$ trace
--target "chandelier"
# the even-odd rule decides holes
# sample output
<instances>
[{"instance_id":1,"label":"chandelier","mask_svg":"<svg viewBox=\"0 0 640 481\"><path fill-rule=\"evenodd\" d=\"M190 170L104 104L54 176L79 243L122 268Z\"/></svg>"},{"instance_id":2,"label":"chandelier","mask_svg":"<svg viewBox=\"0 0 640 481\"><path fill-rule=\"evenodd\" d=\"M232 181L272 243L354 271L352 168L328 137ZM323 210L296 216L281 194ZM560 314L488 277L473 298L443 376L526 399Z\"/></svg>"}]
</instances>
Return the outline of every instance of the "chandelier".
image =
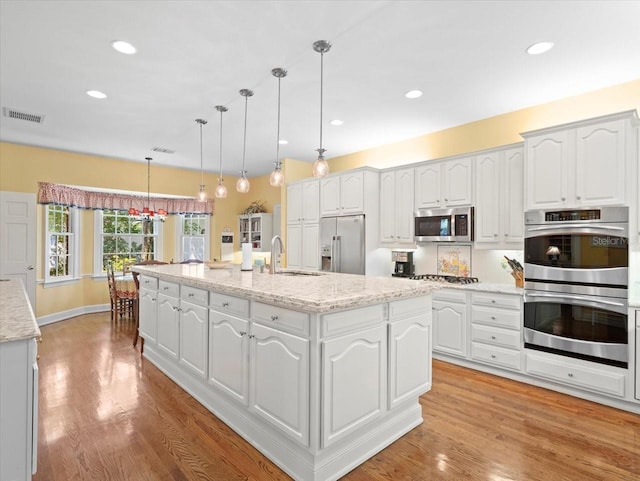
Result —
<instances>
[{"instance_id":1,"label":"chandelier","mask_svg":"<svg viewBox=\"0 0 640 481\"><path fill-rule=\"evenodd\" d=\"M318 153L318 157L313 166L313 176L317 178L321 178L325 176L329 173L329 166L323 155L326 150L322 146L322 118L323 96L323 60L324 54L330 50L331 44L325 40L319 40L313 43L313 50L321 54L320 86L320 145L319 149L316 149Z\"/></svg>"},{"instance_id":2,"label":"chandelier","mask_svg":"<svg viewBox=\"0 0 640 481\"><path fill-rule=\"evenodd\" d=\"M150 204L150 163L152 159L151 157L146 157L147 163L148 164L147 169L148 191L147 194L147 206L145 206L141 212L133 207L131 207L128 211L129 216L134 219L138 220L149 221L160 221L164 222L168 213L163 209L159 209L156 213L148 207Z\"/></svg>"}]
</instances>

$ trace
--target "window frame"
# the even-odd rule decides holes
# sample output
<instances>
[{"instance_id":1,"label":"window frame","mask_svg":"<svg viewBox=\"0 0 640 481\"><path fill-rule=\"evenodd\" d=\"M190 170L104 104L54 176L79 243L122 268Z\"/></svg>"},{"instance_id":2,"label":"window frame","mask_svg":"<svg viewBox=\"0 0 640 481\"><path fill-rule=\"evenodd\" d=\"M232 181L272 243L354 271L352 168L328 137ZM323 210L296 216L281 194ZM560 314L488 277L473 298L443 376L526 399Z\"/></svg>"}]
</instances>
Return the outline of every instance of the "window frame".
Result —
<instances>
[{"instance_id":1,"label":"window frame","mask_svg":"<svg viewBox=\"0 0 640 481\"><path fill-rule=\"evenodd\" d=\"M182 245L184 237L201 237L199 236L188 236L184 234L184 223L187 217L187 216L192 217L196 216L199 217L203 217L205 222L204 249L204 257L203 261L210 259L211 231L211 215L191 213L189 214L179 214L175 223L175 257L177 263L187 259L182 259Z\"/></svg>"},{"instance_id":2,"label":"window frame","mask_svg":"<svg viewBox=\"0 0 640 481\"><path fill-rule=\"evenodd\" d=\"M103 264L103 226L104 210L118 210L116 209L96 209L94 212L94 241L93 278L106 278L106 271L102 270ZM163 222L157 221L153 221L157 231L153 235L155 238L155 245L154 260L162 260L163 246ZM121 210L120 212L127 215L127 211Z\"/></svg>"},{"instance_id":3,"label":"window frame","mask_svg":"<svg viewBox=\"0 0 640 481\"><path fill-rule=\"evenodd\" d=\"M56 204L46 204L44 212L44 234L45 236L43 244L44 253L43 260L43 280L45 286L58 285L66 283L76 283L80 278L79 271L80 243L78 240L80 229L80 220L79 209L75 207ZM51 248L50 240L52 235L67 235L69 240L68 257L68 266L69 274L62 276L51 276L49 266L49 259ZM49 215L51 208L62 208L68 208L69 223L68 232L65 233L49 230Z\"/></svg>"}]
</instances>

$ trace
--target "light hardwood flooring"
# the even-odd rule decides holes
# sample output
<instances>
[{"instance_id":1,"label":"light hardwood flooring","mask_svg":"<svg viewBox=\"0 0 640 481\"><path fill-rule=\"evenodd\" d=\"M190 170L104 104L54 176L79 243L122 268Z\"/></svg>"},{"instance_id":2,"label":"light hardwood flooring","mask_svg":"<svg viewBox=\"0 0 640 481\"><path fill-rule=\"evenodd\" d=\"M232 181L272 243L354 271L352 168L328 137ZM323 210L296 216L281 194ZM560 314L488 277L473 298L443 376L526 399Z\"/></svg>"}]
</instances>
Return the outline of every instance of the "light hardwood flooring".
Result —
<instances>
[{"instance_id":1,"label":"light hardwood flooring","mask_svg":"<svg viewBox=\"0 0 640 481\"><path fill-rule=\"evenodd\" d=\"M100 481L285 480L289 477L159 371L132 346L132 322L111 323L108 312L83 316L42 327L43 342L39 345L40 391L38 469L33 481L60 481L83 480ZM424 423L345 476L346 481L444 480L503 481L640 481L640 416L535 387L434 360L433 389L421 398Z\"/></svg>"}]
</instances>

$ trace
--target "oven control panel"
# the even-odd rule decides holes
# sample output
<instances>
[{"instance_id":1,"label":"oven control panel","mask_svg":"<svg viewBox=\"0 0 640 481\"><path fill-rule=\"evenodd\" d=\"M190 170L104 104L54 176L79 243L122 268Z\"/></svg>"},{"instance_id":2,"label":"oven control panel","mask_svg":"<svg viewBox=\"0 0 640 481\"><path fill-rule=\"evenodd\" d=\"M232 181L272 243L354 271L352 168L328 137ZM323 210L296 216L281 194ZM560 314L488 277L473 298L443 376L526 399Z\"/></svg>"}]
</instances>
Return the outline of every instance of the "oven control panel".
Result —
<instances>
[{"instance_id":1,"label":"oven control panel","mask_svg":"<svg viewBox=\"0 0 640 481\"><path fill-rule=\"evenodd\" d=\"M601 212L599 209L592 209L588 210L573 210L553 211L545 212L545 222L581 221L594 220L599 220Z\"/></svg>"}]
</instances>

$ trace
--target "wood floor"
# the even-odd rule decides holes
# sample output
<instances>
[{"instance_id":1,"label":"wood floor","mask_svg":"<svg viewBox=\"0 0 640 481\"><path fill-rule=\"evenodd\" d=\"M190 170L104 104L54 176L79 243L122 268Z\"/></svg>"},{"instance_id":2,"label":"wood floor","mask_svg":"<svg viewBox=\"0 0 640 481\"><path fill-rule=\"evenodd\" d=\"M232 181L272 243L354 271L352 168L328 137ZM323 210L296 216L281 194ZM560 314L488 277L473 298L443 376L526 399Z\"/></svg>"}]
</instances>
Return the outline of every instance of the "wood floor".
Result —
<instances>
[{"instance_id":1,"label":"wood floor","mask_svg":"<svg viewBox=\"0 0 640 481\"><path fill-rule=\"evenodd\" d=\"M286 480L290 478L149 363L132 346L132 325L126 321L112 326L108 313L87 315L42 327L43 341L40 345L40 397L38 471L33 481L95 481ZM346 481L446 480L501 481L628 481L640 479L640 416L493 376L435 361L432 391L421 397L424 423L344 477Z\"/></svg>"}]
</instances>

